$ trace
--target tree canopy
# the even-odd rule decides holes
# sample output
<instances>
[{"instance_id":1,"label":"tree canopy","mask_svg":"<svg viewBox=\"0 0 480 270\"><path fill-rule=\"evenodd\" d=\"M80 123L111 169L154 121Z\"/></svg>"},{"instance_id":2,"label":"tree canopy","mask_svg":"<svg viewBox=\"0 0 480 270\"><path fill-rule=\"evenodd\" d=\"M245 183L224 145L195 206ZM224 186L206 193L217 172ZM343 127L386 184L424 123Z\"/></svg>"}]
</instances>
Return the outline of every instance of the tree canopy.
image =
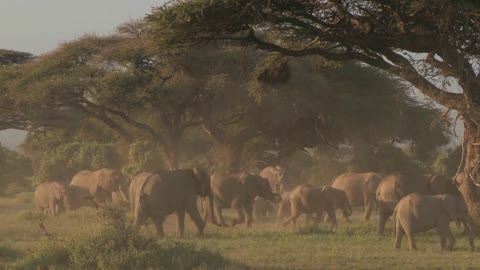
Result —
<instances>
[{"instance_id":1,"label":"tree canopy","mask_svg":"<svg viewBox=\"0 0 480 270\"><path fill-rule=\"evenodd\" d=\"M480 6L477 1L425 0L391 0L387 1L373 0L325 0L303 1L290 0L270 1L228 0L224 1L171 1L161 7L154 9L147 19L149 33L159 46L179 46L200 44L212 40L228 40L254 45L263 50L274 51L290 56L318 55L330 60L357 60L385 71L406 81L436 103L458 111L463 119L465 127L464 140L464 157L466 178L459 181L459 186L469 206L471 214L477 218L480 207L480 196L475 192L474 181L480 182L480 114L480 79L478 61L480 54Z\"/></svg>"}]
</instances>

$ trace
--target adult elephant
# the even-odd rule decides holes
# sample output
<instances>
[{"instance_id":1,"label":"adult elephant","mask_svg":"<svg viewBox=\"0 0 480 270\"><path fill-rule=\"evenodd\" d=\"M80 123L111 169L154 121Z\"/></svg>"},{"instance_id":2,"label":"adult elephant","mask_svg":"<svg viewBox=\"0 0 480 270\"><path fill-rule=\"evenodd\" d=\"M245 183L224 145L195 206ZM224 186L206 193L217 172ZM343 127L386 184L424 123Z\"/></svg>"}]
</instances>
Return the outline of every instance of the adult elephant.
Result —
<instances>
[{"instance_id":1,"label":"adult elephant","mask_svg":"<svg viewBox=\"0 0 480 270\"><path fill-rule=\"evenodd\" d=\"M269 166L265 168L258 174L262 177L265 178L269 181L271 188L273 192L282 192L284 188L285 183L284 182L285 170L280 166Z\"/></svg>"},{"instance_id":2,"label":"adult elephant","mask_svg":"<svg viewBox=\"0 0 480 270\"><path fill-rule=\"evenodd\" d=\"M45 182L40 184L36 187L34 195L37 208L41 211L53 217L59 214L60 208L62 205L68 212L70 209L70 196L67 187L64 183L60 182Z\"/></svg>"},{"instance_id":3,"label":"adult elephant","mask_svg":"<svg viewBox=\"0 0 480 270\"><path fill-rule=\"evenodd\" d=\"M400 250L403 235L406 234L408 238L410 250L417 250L416 245L413 237L413 233L418 232L423 232L435 228L440 237L441 250L452 250L455 243L455 239L450 229L450 222L453 221L465 223L465 228L468 235L471 249L474 250L474 239L468 209L463 199L458 197L447 194L439 195L426 195L418 193L413 193L406 196L399 201L394 211L396 237L394 247ZM445 244L448 238L448 246Z\"/></svg>"},{"instance_id":4,"label":"adult elephant","mask_svg":"<svg viewBox=\"0 0 480 270\"><path fill-rule=\"evenodd\" d=\"M177 224L176 237L183 237L184 233L184 224L185 212L189 215L195 224L198 230L198 234L202 236L204 232L205 222L200 215L197 204L197 196L208 197L207 212L213 213L213 206L212 194L210 186L210 178L207 172L197 169L178 169L180 170L160 171L153 173L142 172L132 180L129 190L131 198L130 202L134 215L134 227L136 228L145 223L146 219L151 218L155 225L158 237L163 238L164 234L163 223L166 216L175 213L177 217ZM212 223L217 224L213 214L210 216Z\"/></svg>"},{"instance_id":5,"label":"adult elephant","mask_svg":"<svg viewBox=\"0 0 480 270\"><path fill-rule=\"evenodd\" d=\"M342 190L334 188L329 186L319 187L307 184L303 184L298 186L291 191L290 196L290 200L291 214L289 218L283 222L283 226L285 226L292 221L294 229L296 226L296 219L302 214L315 214L317 223L323 212L325 211L330 219L331 223L331 230L335 231L337 225L336 222L335 208L341 209L344 217L348 220L348 217L352 215L352 210L345 192Z\"/></svg>"},{"instance_id":6,"label":"adult elephant","mask_svg":"<svg viewBox=\"0 0 480 270\"><path fill-rule=\"evenodd\" d=\"M77 173L72 179L70 184L74 197L75 208L76 207L88 205L87 201L84 199L85 195L90 195L94 197L97 202L104 202L108 204L112 203L112 192L119 192L122 198L127 202L129 202L122 190L122 186L126 183L125 179L119 171L111 169L104 168L96 171L84 170Z\"/></svg>"},{"instance_id":7,"label":"adult elephant","mask_svg":"<svg viewBox=\"0 0 480 270\"><path fill-rule=\"evenodd\" d=\"M365 212L364 216L365 222L369 220L373 209L377 206L376 195L376 191L378 186L382 180L383 176L379 173L373 172L367 173L344 173L337 177L333 182L331 186L338 189L344 190L346 194L350 204L352 207L363 206L365 207Z\"/></svg>"},{"instance_id":8,"label":"adult elephant","mask_svg":"<svg viewBox=\"0 0 480 270\"><path fill-rule=\"evenodd\" d=\"M232 208L237 210L238 217L232 221L232 226L244 222L247 227L251 227L252 221L252 214L254 201L257 196L268 200L275 203L281 200L279 194L273 192L268 180L258 175L240 173L238 174L215 174L211 176L211 185L214 201L215 208L218 213L221 226L228 226L225 222L222 215L222 208Z\"/></svg>"},{"instance_id":9,"label":"adult elephant","mask_svg":"<svg viewBox=\"0 0 480 270\"><path fill-rule=\"evenodd\" d=\"M396 173L395 173L387 176L382 180L377 189L376 196L379 206L379 213L378 234L384 234L385 224L389 217L393 214L395 207L400 200L407 195L415 192L418 193L435 195L436 194L449 194L457 196L461 196L456 186L452 180L439 175L429 174Z\"/></svg>"}]
</instances>

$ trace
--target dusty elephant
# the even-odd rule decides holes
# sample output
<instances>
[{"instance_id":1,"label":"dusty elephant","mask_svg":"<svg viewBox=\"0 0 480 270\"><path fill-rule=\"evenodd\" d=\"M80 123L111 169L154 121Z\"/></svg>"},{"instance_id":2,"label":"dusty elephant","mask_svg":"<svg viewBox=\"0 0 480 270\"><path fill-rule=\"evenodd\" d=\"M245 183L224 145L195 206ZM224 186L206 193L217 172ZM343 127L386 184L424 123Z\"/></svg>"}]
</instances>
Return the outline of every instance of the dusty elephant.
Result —
<instances>
[{"instance_id":1,"label":"dusty elephant","mask_svg":"<svg viewBox=\"0 0 480 270\"><path fill-rule=\"evenodd\" d=\"M123 192L122 187L126 182L122 174L118 170L104 169L106 168L95 171L84 170L77 173L72 179L70 185L73 194L75 207L90 205L84 198L86 195L90 195L94 197L97 202L104 202L108 204L112 203L112 192L119 192L123 199L128 203L128 200Z\"/></svg>"},{"instance_id":2,"label":"dusty elephant","mask_svg":"<svg viewBox=\"0 0 480 270\"><path fill-rule=\"evenodd\" d=\"M285 185L284 181L285 171L281 166L269 166L265 168L258 174L262 177L268 179L270 185L273 192L282 192L284 189L284 185Z\"/></svg>"},{"instance_id":3,"label":"dusty elephant","mask_svg":"<svg viewBox=\"0 0 480 270\"><path fill-rule=\"evenodd\" d=\"M448 194L438 195L428 195L417 193L413 193L406 196L400 200L394 210L395 228L396 235L395 240L394 247L400 250L403 235L406 234L409 242L410 250L417 250L413 235L415 232L423 232L435 228L440 237L441 250L452 250L455 243L455 239L450 229L450 221L457 221L462 222L466 225L466 229L469 236L470 247L474 251L474 240L469 216L467 207L463 199ZM448 238L448 246L446 243Z\"/></svg>"},{"instance_id":4,"label":"dusty elephant","mask_svg":"<svg viewBox=\"0 0 480 270\"><path fill-rule=\"evenodd\" d=\"M385 224L388 219L393 213L395 207L400 200L407 195L414 192L433 195L438 194L449 194L457 196L461 196L457 188L451 179L439 175L427 174L395 173L385 177L378 186L376 196L379 206L379 213L378 234L384 234Z\"/></svg>"},{"instance_id":5,"label":"dusty elephant","mask_svg":"<svg viewBox=\"0 0 480 270\"><path fill-rule=\"evenodd\" d=\"M210 186L210 177L205 171L194 169L180 169L182 170L159 171L155 173L149 173L143 172L138 175L132 180L129 191L131 196L130 204L134 214L134 227L136 228L145 223L146 219L151 218L156 228L157 234L160 238L164 237L163 223L167 215L176 213L177 219L177 226L176 233L177 237L183 237L184 233L184 224L185 212L189 215L197 227L200 237L204 232L205 222L200 215L197 204L197 196L208 197L207 212L211 212L210 219L215 225L216 223L213 213L213 205L212 194Z\"/></svg>"},{"instance_id":6,"label":"dusty elephant","mask_svg":"<svg viewBox=\"0 0 480 270\"><path fill-rule=\"evenodd\" d=\"M273 214L275 212L276 206L271 202L263 198L259 197L257 197L254 201L254 208L253 212L254 212L256 218L262 217L266 217Z\"/></svg>"},{"instance_id":7,"label":"dusty elephant","mask_svg":"<svg viewBox=\"0 0 480 270\"><path fill-rule=\"evenodd\" d=\"M34 196L35 196L35 202L38 209L42 211L48 215L53 216L58 215L61 207L63 206L67 212L70 210L70 196L67 187L64 183L60 182L46 182L39 184L36 188Z\"/></svg>"},{"instance_id":8,"label":"dusty elephant","mask_svg":"<svg viewBox=\"0 0 480 270\"><path fill-rule=\"evenodd\" d=\"M281 196L281 200L278 206L277 219L277 224L280 224L282 220L290 216L290 196L291 192L282 192Z\"/></svg>"},{"instance_id":9,"label":"dusty elephant","mask_svg":"<svg viewBox=\"0 0 480 270\"><path fill-rule=\"evenodd\" d=\"M335 207L341 209L344 217L348 220L348 217L352 215L352 210L347 198L346 193L342 190L337 189L329 186L320 187L304 184L293 189L290 194L290 202L291 216L281 224L285 226L292 221L294 229L296 226L296 219L302 214L315 214L317 223L323 212L325 211L330 219L331 223L331 230L335 231L337 225L336 222Z\"/></svg>"},{"instance_id":10,"label":"dusty elephant","mask_svg":"<svg viewBox=\"0 0 480 270\"><path fill-rule=\"evenodd\" d=\"M365 211L364 218L367 222L369 220L373 209L377 207L376 192L378 186L382 179L383 178L381 174L373 172L367 173L344 173L337 177L333 182L331 186L338 189L344 190L346 194L350 204L353 207L361 206L365 206Z\"/></svg>"},{"instance_id":11,"label":"dusty elephant","mask_svg":"<svg viewBox=\"0 0 480 270\"><path fill-rule=\"evenodd\" d=\"M280 201L280 196L272 191L268 180L258 175L244 174L230 174L226 175L222 174L214 174L212 177L211 186L213 194L215 209L218 213L221 226L227 226L223 218L222 213L222 208L232 208L237 209L238 217L232 221L232 226L244 222L247 227L251 227L252 221L252 216L254 200L257 196L261 197L275 203Z\"/></svg>"}]
</instances>

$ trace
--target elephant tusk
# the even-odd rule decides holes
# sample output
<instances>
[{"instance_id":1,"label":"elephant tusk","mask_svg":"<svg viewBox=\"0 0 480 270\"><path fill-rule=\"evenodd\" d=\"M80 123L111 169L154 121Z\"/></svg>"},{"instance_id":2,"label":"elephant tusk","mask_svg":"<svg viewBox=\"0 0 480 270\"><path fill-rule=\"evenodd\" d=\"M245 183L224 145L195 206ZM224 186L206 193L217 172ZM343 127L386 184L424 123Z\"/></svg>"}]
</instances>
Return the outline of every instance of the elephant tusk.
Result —
<instances>
[{"instance_id":1,"label":"elephant tusk","mask_svg":"<svg viewBox=\"0 0 480 270\"><path fill-rule=\"evenodd\" d=\"M129 201L124 194L122 190L123 189L119 189L121 195L125 202L130 203Z\"/></svg>"}]
</instances>

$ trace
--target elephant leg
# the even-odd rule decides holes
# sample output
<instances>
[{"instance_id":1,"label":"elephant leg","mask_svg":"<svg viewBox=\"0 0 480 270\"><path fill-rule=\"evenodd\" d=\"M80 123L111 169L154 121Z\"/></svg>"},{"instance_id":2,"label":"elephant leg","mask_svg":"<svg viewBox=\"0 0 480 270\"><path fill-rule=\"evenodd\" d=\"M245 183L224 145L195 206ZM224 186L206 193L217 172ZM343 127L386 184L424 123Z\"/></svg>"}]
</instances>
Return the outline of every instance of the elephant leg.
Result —
<instances>
[{"instance_id":1,"label":"elephant leg","mask_svg":"<svg viewBox=\"0 0 480 270\"><path fill-rule=\"evenodd\" d=\"M185 211L177 211L176 214L177 218L176 231L176 237L179 238L183 238L184 234L185 223Z\"/></svg>"},{"instance_id":2,"label":"elephant leg","mask_svg":"<svg viewBox=\"0 0 480 270\"><path fill-rule=\"evenodd\" d=\"M204 230L206 223L207 222L203 220L196 205L197 204L192 204L191 207L188 208L187 211L188 214L195 224L197 228L198 232L198 236L200 236L200 237L204 235Z\"/></svg>"},{"instance_id":3,"label":"elephant leg","mask_svg":"<svg viewBox=\"0 0 480 270\"><path fill-rule=\"evenodd\" d=\"M372 210L373 212L374 204L374 203L370 201L368 201L367 203L366 201L365 208L365 212L364 217L365 221L367 221L368 222L371 216Z\"/></svg>"},{"instance_id":4,"label":"elephant leg","mask_svg":"<svg viewBox=\"0 0 480 270\"><path fill-rule=\"evenodd\" d=\"M382 206L380 206L379 213L379 217L377 233L380 235L382 235L384 234L385 226L386 223L391 214L387 209L382 209Z\"/></svg>"},{"instance_id":5,"label":"elephant leg","mask_svg":"<svg viewBox=\"0 0 480 270\"><path fill-rule=\"evenodd\" d=\"M335 211L333 207L327 207L325 210L325 211L327 215L330 219L331 223L331 230L332 232L336 232L336 229L337 225Z\"/></svg>"},{"instance_id":6,"label":"elephant leg","mask_svg":"<svg viewBox=\"0 0 480 270\"><path fill-rule=\"evenodd\" d=\"M237 207L234 208L237 210L237 214L238 216L232 220L232 226L233 228L236 224L243 223L245 219L245 216L243 208L237 206Z\"/></svg>"},{"instance_id":7,"label":"elephant leg","mask_svg":"<svg viewBox=\"0 0 480 270\"><path fill-rule=\"evenodd\" d=\"M406 233L408 232L404 232L408 235L407 236L409 244L410 251L417 250L416 243L415 245L415 240L414 240L412 232Z\"/></svg>"},{"instance_id":8,"label":"elephant leg","mask_svg":"<svg viewBox=\"0 0 480 270\"><path fill-rule=\"evenodd\" d=\"M448 228L447 235L448 243L447 248L449 251L453 250L453 249L455 245L455 238L450 229L451 228Z\"/></svg>"},{"instance_id":9,"label":"elephant leg","mask_svg":"<svg viewBox=\"0 0 480 270\"><path fill-rule=\"evenodd\" d=\"M394 248L399 249L401 249L402 241L402 239L405 234L405 232L403 228L399 222L397 221L396 225L395 223L396 229L396 235L394 244Z\"/></svg>"},{"instance_id":10,"label":"elephant leg","mask_svg":"<svg viewBox=\"0 0 480 270\"><path fill-rule=\"evenodd\" d=\"M165 217L163 216L157 216L152 218L154 224L155 224L157 235L158 238L163 239L165 236L163 225L163 224Z\"/></svg>"},{"instance_id":11,"label":"elephant leg","mask_svg":"<svg viewBox=\"0 0 480 270\"><path fill-rule=\"evenodd\" d=\"M253 204L250 204L248 203L244 206L245 216L246 227L249 228L252 226L253 218L252 220Z\"/></svg>"},{"instance_id":12,"label":"elephant leg","mask_svg":"<svg viewBox=\"0 0 480 270\"><path fill-rule=\"evenodd\" d=\"M226 224L222 214L222 207L218 204L220 203L215 202L214 204L215 208L215 211L218 213L220 224L222 227L228 227L228 225Z\"/></svg>"},{"instance_id":13,"label":"elephant leg","mask_svg":"<svg viewBox=\"0 0 480 270\"><path fill-rule=\"evenodd\" d=\"M281 224L283 225L281 226L287 226L291 221L293 225L293 229L297 228L296 227L296 222L297 218L301 215L299 214L301 213L295 212Z\"/></svg>"}]
</instances>

